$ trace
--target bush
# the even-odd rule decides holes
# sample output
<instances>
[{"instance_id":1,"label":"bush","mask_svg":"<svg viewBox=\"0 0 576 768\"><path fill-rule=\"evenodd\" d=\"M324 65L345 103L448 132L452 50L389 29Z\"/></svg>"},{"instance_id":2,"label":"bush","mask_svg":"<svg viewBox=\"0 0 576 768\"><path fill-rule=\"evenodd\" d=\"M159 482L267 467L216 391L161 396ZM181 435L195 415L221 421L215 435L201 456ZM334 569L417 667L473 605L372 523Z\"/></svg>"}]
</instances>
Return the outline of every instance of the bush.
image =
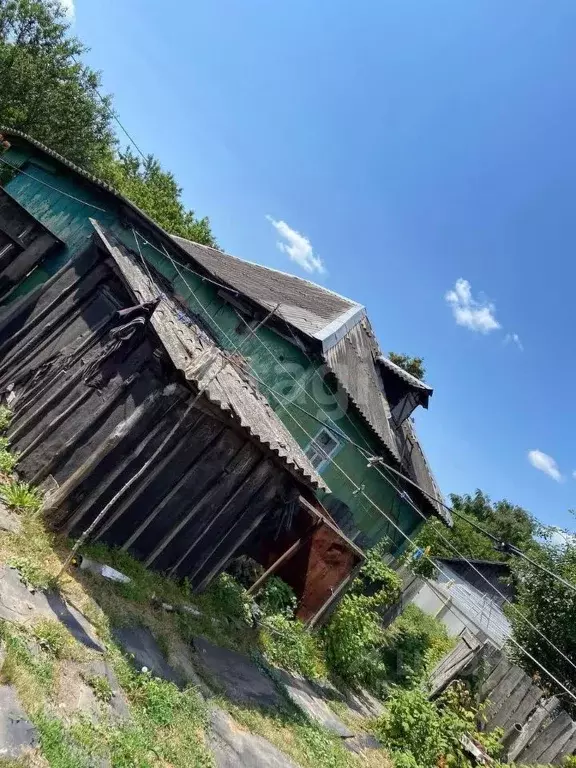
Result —
<instances>
[{"instance_id":1,"label":"bush","mask_svg":"<svg viewBox=\"0 0 576 768\"><path fill-rule=\"evenodd\" d=\"M390 679L401 685L413 684L423 681L445 655L450 651L455 641L449 637L444 624L437 619L425 613L415 605L408 605L402 614L384 633L382 655L383 660L387 668Z\"/></svg>"},{"instance_id":2,"label":"bush","mask_svg":"<svg viewBox=\"0 0 576 768\"><path fill-rule=\"evenodd\" d=\"M292 588L281 579L275 576L271 576L258 594L257 598L257 602L263 614L270 616L280 614L288 617L292 617L296 608L297 602L296 596Z\"/></svg>"},{"instance_id":3,"label":"bush","mask_svg":"<svg viewBox=\"0 0 576 768\"><path fill-rule=\"evenodd\" d=\"M332 671L347 682L354 685L364 685L380 694L386 682L386 666L383 662L380 651L384 638L384 633L381 627L380 611L394 603L399 597L401 581L397 574L384 563L378 547L368 553L366 561L349 594L345 596L322 633L325 645L327 663Z\"/></svg>"},{"instance_id":4,"label":"bush","mask_svg":"<svg viewBox=\"0 0 576 768\"><path fill-rule=\"evenodd\" d=\"M319 638L306 629L300 621L290 619L284 615L267 616L262 623L262 628L260 634L260 641L265 658L272 664L290 670L310 679L325 679L327 675L327 670Z\"/></svg>"},{"instance_id":5,"label":"bush","mask_svg":"<svg viewBox=\"0 0 576 768\"><path fill-rule=\"evenodd\" d=\"M465 767L474 765L462 748L461 739L465 733L480 742L492 757L496 757L499 750L498 742L502 732L496 731L491 734L478 732L479 723L483 718L483 710L473 705L471 696L462 682L451 687L436 703L429 700L425 691L421 688L404 689L396 688L388 699L385 712L376 722L374 729L375 734L390 751L397 768L436 768L440 765Z\"/></svg>"}]
</instances>

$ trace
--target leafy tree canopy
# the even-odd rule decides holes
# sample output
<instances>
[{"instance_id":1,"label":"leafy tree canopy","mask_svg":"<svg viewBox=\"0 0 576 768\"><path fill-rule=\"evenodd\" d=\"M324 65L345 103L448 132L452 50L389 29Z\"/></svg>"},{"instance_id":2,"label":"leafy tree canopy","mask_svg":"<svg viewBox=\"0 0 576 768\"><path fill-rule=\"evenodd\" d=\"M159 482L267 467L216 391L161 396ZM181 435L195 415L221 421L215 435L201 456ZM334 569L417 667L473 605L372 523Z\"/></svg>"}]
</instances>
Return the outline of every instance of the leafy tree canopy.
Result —
<instances>
[{"instance_id":1,"label":"leafy tree canopy","mask_svg":"<svg viewBox=\"0 0 576 768\"><path fill-rule=\"evenodd\" d=\"M412 375L421 380L424 380L426 371L425 370L423 358L415 357L411 357L407 355L393 352L389 352L388 356L391 361Z\"/></svg>"},{"instance_id":2,"label":"leafy tree canopy","mask_svg":"<svg viewBox=\"0 0 576 768\"><path fill-rule=\"evenodd\" d=\"M477 490L474 495L450 495L450 501L454 510L495 536L502 542L510 543L525 551L539 548L537 538L542 532L542 527L526 510L505 500L494 502L481 490ZM465 557L473 559L496 560L509 560L510 556L495 549L492 541L484 534L456 514L453 514L454 524L453 529L448 529L437 519L431 520L425 525L418 537L418 545L423 548L430 547L430 556L445 557L458 557L452 546Z\"/></svg>"},{"instance_id":3,"label":"leafy tree canopy","mask_svg":"<svg viewBox=\"0 0 576 768\"><path fill-rule=\"evenodd\" d=\"M517 611L510 609L507 613L512 624L515 640L558 679L576 694L576 669L541 636L534 627L553 642L568 659L576 660L576 592L558 580L522 559L515 559L512 564L517 590ZM531 554L532 558L576 586L576 545L573 537L568 537L564 543L559 545L548 541ZM570 705L573 716L576 711L574 703L560 687L554 685L540 667L514 645L510 649L518 663L539 680L539 684L560 696L565 706ZM532 626L520 616L520 612L528 619Z\"/></svg>"},{"instance_id":4,"label":"leafy tree canopy","mask_svg":"<svg viewBox=\"0 0 576 768\"><path fill-rule=\"evenodd\" d=\"M78 38L70 34L70 28L59 0L0 0L0 124L23 131L109 183L136 204L167 231L209 245L215 245L208 218L199 219L182 203L181 190L172 173L163 170L158 160L151 155L142 163L131 151L120 152L113 128L112 98L100 95L101 75L81 62L81 57L87 49Z\"/></svg>"}]
</instances>

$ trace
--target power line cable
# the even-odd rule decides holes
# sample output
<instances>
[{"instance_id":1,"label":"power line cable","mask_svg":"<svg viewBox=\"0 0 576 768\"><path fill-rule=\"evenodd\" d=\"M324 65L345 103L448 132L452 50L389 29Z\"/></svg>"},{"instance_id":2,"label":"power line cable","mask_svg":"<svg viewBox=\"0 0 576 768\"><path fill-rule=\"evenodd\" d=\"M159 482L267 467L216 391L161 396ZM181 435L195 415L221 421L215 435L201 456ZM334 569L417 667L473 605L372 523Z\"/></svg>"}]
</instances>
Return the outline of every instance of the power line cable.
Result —
<instances>
[{"instance_id":1,"label":"power line cable","mask_svg":"<svg viewBox=\"0 0 576 768\"><path fill-rule=\"evenodd\" d=\"M1 163L15 171L54 191L81 204L104 213L109 213L106 210L74 196L62 190L57 188L42 180L26 172L19 167L12 164L2 157L0 157L0 163Z\"/></svg>"},{"instance_id":2,"label":"power line cable","mask_svg":"<svg viewBox=\"0 0 576 768\"><path fill-rule=\"evenodd\" d=\"M403 538L415 547L417 546L413 539L401 529L399 525L382 510L349 475L340 465L323 450L322 446L317 446L347 480L375 509L382 516L398 531ZM510 641L514 644L540 668L559 686L576 701L576 696L526 649L511 636ZM194 298L207 316L210 317L209 313L179 270L173 265ZM279 398L278 403L285 409L289 417L293 419L305 435L311 440L315 439L284 405ZM235 343L219 324L212 318L214 323L237 353L246 339L239 346ZM425 557L450 581L450 577L424 552ZM239 364L230 360L230 364L237 369L241 376L244 373ZM165 251L164 255L171 261L173 261L169 253ZM421 512L412 504L416 511Z\"/></svg>"}]
</instances>

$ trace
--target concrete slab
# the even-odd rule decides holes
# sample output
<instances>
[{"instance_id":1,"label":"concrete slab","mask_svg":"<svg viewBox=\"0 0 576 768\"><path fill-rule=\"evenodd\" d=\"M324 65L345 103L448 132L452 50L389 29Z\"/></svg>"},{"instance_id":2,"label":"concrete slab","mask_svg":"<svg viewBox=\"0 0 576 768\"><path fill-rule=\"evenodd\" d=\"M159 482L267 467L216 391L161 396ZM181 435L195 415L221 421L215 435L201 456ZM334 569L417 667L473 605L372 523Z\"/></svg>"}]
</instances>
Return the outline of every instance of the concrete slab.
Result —
<instances>
[{"instance_id":1,"label":"concrete slab","mask_svg":"<svg viewBox=\"0 0 576 768\"><path fill-rule=\"evenodd\" d=\"M27 717L19 701L15 690L12 686L2 685L0 689L0 759L17 759L26 752L37 747L39 743L39 734Z\"/></svg>"},{"instance_id":2,"label":"concrete slab","mask_svg":"<svg viewBox=\"0 0 576 768\"><path fill-rule=\"evenodd\" d=\"M221 709L214 709L211 714L211 720L212 732L210 740L216 762L217 768L297 768L295 763L263 737L241 730L230 716Z\"/></svg>"},{"instance_id":3,"label":"concrete slab","mask_svg":"<svg viewBox=\"0 0 576 768\"><path fill-rule=\"evenodd\" d=\"M19 533L21 529L21 521L17 513L10 510L0 501L0 530L12 533Z\"/></svg>"},{"instance_id":4,"label":"concrete slab","mask_svg":"<svg viewBox=\"0 0 576 768\"><path fill-rule=\"evenodd\" d=\"M60 595L55 592L45 593L39 590L31 592L23 582L17 570L3 564L0 568L0 618L25 625L30 625L43 617L61 622L81 644L90 649L102 652L104 648L98 639L96 631L83 615L72 606L67 604Z\"/></svg>"},{"instance_id":5,"label":"concrete slab","mask_svg":"<svg viewBox=\"0 0 576 768\"><path fill-rule=\"evenodd\" d=\"M180 687L184 686L186 682L183 675L169 665L158 643L149 629L142 626L126 626L113 629L113 635L115 639L127 655L131 656L136 667L140 670L145 667L154 675L173 682Z\"/></svg>"},{"instance_id":6,"label":"concrete slab","mask_svg":"<svg viewBox=\"0 0 576 768\"><path fill-rule=\"evenodd\" d=\"M276 708L283 705L282 697L271 679L260 670L246 655L216 646L203 638L195 637L193 643L198 655L198 661L207 672L209 676L223 689L228 697L235 702L254 705L267 708Z\"/></svg>"},{"instance_id":7,"label":"concrete slab","mask_svg":"<svg viewBox=\"0 0 576 768\"><path fill-rule=\"evenodd\" d=\"M295 705L299 707L309 718L317 722L330 731L344 739L352 738L355 734L340 720L321 695L307 680L282 670L276 670L277 676L284 686L289 697Z\"/></svg>"},{"instance_id":8,"label":"concrete slab","mask_svg":"<svg viewBox=\"0 0 576 768\"><path fill-rule=\"evenodd\" d=\"M361 755L367 750L371 750L378 749L382 746L379 741L369 734L360 734L350 739L347 739L343 742L346 748L355 753Z\"/></svg>"},{"instance_id":9,"label":"concrete slab","mask_svg":"<svg viewBox=\"0 0 576 768\"><path fill-rule=\"evenodd\" d=\"M107 706L108 712L113 721L119 723L127 721L130 717L129 705L123 690L111 665L103 659L97 659L83 666L83 671L84 675L93 676L98 676L107 679L113 696Z\"/></svg>"}]
</instances>

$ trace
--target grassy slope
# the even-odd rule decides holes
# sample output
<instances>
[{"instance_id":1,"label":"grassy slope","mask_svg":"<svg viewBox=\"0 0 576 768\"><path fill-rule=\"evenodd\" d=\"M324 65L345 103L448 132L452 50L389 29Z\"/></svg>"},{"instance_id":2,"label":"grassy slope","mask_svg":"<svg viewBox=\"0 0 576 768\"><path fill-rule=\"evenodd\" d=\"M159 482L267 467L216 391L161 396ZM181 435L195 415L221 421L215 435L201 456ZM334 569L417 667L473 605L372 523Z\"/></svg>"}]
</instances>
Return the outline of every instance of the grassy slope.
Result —
<instances>
[{"instance_id":1,"label":"grassy slope","mask_svg":"<svg viewBox=\"0 0 576 768\"><path fill-rule=\"evenodd\" d=\"M56 688L59 667L71 658L80 658L83 652L60 625L36 628L36 638L9 624L1 627L8 653L1 673L6 681L13 682L27 711L41 733L41 757L33 755L19 763L0 763L4 765L52 766L56 768L81 768L88 765L92 756L109 754L114 768L158 766L180 768L212 766L212 758L205 740L207 717L205 706L193 688L180 693L172 684L133 671L111 638L110 626L122 623L138 623L148 626L169 655L198 633L219 644L250 653L259 650L258 634L243 621L227 595L216 587L192 599L185 585L146 570L126 554L97 546L88 549L88 554L121 570L133 579L130 585L115 584L81 571L72 571L60 580L59 587L64 597L91 621L103 642L131 706L131 722L121 727L109 722L96 726L85 719L70 716L57 707ZM281 712L265 712L237 706L222 698L217 701L233 715L239 726L265 737L305 768L356 768L361 765L389 766L385 753L377 750L360 759L346 750L340 740L306 719L288 704ZM21 512L22 530L18 535L0 531L0 562L14 564L32 585L40 587L52 586L68 547L68 543L47 533L36 512ZM203 612L201 617L166 612L150 599L171 604L192 602ZM30 653L29 641L38 641L39 630L44 636L39 656ZM93 679L92 686L100 697L106 697L105 684Z\"/></svg>"}]
</instances>

